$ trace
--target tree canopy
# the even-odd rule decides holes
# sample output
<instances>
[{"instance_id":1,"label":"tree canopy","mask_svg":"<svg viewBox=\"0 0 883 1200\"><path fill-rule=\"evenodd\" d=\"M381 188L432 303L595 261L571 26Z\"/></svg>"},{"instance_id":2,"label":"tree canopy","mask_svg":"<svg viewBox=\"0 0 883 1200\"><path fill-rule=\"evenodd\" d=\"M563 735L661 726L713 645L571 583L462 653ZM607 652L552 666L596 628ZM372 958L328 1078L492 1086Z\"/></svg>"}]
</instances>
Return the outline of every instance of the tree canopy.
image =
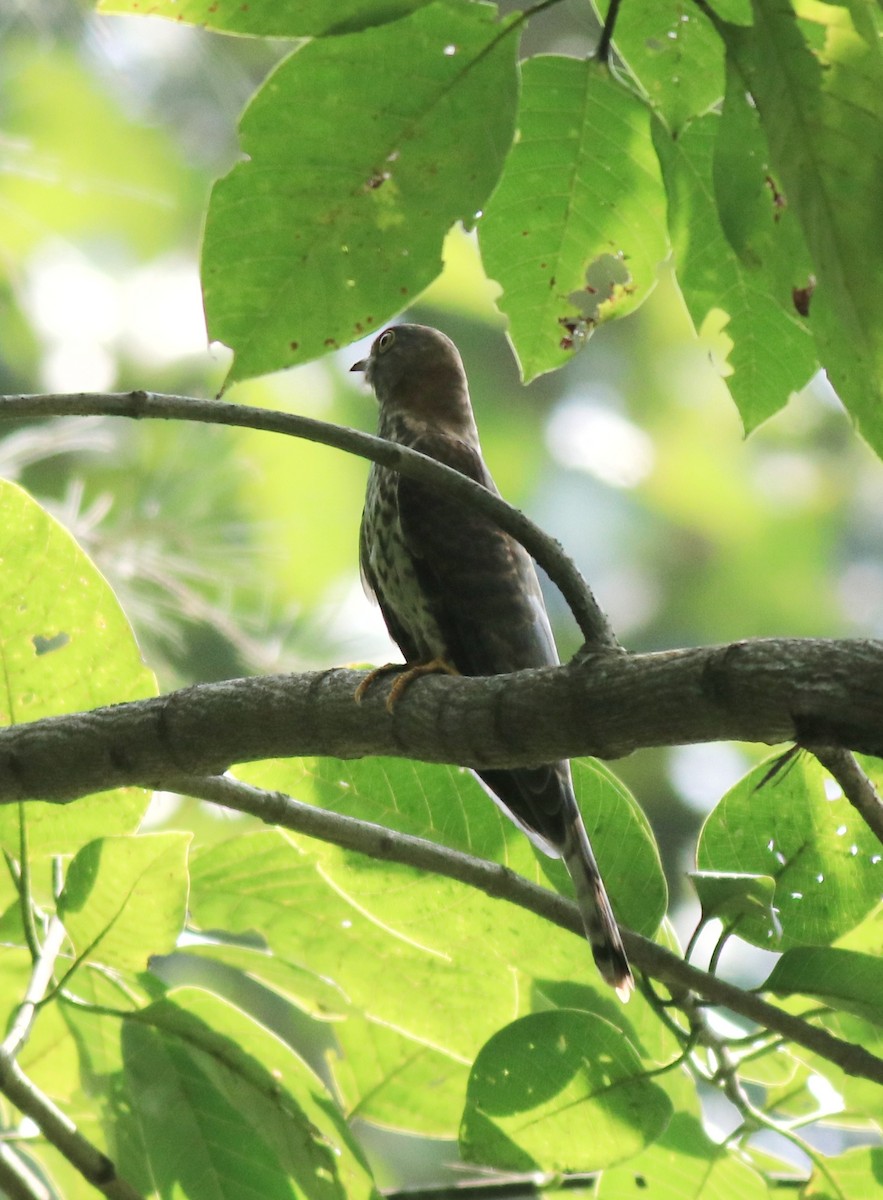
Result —
<instances>
[{"instance_id":1,"label":"tree canopy","mask_svg":"<svg viewBox=\"0 0 883 1200\"><path fill-rule=\"evenodd\" d=\"M883 360L883 70L880 7L871 0L614 0L608 10L546 0L524 9L460 0L152 0L100 0L95 13L48 0L11 19L3 44L0 257L3 314L0 560L3 588L0 792L2 987L0 1193L14 1197L350 1198L470 1180L481 1193L513 1177L526 1190L582 1187L594 1196L754 1197L788 1186L839 1200L873 1193L880 1177L883 1050L881 719ZM544 567L564 667L497 679L423 679L391 717L380 695L353 704L362 665L389 654L379 619L358 596L356 543L367 457L463 492L461 484L367 436L373 405L347 371L368 340L402 312L448 331L464 352L486 455L503 493L553 537L510 508L494 511ZM561 865L546 859L492 806L467 768L541 761L572 756L576 790L640 985L626 1007L597 978ZM620 647L604 643L593 594L608 613Z\"/></svg>"}]
</instances>

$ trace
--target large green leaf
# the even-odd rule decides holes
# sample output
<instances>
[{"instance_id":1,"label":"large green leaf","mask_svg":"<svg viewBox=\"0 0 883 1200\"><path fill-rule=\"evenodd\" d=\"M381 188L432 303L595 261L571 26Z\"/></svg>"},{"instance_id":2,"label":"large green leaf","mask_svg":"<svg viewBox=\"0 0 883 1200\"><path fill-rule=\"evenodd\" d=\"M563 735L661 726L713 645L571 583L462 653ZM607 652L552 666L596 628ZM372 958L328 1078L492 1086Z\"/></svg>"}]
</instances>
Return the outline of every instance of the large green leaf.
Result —
<instances>
[{"instance_id":1,"label":"large green leaf","mask_svg":"<svg viewBox=\"0 0 883 1200\"><path fill-rule=\"evenodd\" d=\"M817 1162L805 1193L814 1200L842 1200L854 1197L872 1197L879 1194L883 1185L883 1148L862 1146L850 1149L835 1157L825 1157L823 1162Z\"/></svg>"},{"instance_id":2,"label":"large green leaf","mask_svg":"<svg viewBox=\"0 0 883 1200\"><path fill-rule=\"evenodd\" d=\"M655 282L657 266L667 253L663 192L650 135L649 108L598 63L547 55L524 63L518 138L478 229L486 272L504 288L500 306L509 318L509 331L525 380L565 364L598 322L627 313L639 305Z\"/></svg>"},{"instance_id":3,"label":"large green leaf","mask_svg":"<svg viewBox=\"0 0 883 1200\"><path fill-rule=\"evenodd\" d=\"M186 917L188 880L186 862L190 834L170 832L135 836L108 837L91 841L78 852L71 863L57 907L78 958L124 969L143 970L150 955L168 953L174 948Z\"/></svg>"},{"instance_id":4,"label":"large green leaf","mask_svg":"<svg viewBox=\"0 0 883 1200\"><path fill-rule=\"evenodd\" d=\"M149 1170L161 1196L180 1186L184 1195L221 1197L246 1200L306 1197L312 1200L365 1200L373 1194L372 1183L343 1121L319 1081L288 1046L235 1007L201 990L181 988L125 1022L122 1038L125 1086L141 1127Z\"/></svg>"},{"instance_id":5,"label":"large green leaf","mask_svg":"<svg viewBox=\"0 0 883 1200\"><path fill-rule=\"evenodd\" d=\"M810 323L819 345L819 357L864 434L879 453L883 452L883 297L873 265L883 261L883 207L880 203L880 180L883 169L883 56L871 6L799 5L807 20L798 21L789 0L753 0L754 25L751 31L724 27L730 47L753 94L769 144L772 163L788 205L794 209L812 255L818 285L812 298Z\"/></svg>"},{"instance_id":6,"label":"large green leaf","mask_svg":"<svg viewBox=\"0 0 883 1200\"><path fill-rule=\"evenodd\" d=\"M573 894L564 866L537 852L489 798L470 772L461 768L431 765L401 760L374 758L347 762L331 759L278 761L240 768L238 773L261 786L282 791L326 808L428 839L483 858L499 861L539 883L548 877L561 892ZM652 831L640 808L621 782L601 762L579 759L572 764L575 789L601 870L619 917L628 926L649 936L655 933L667 907L667 888ZM351 855L351 869L372 872L377 867Z\"/></svg>"},{"instance_id":7,"label":"large green leaf","mask_svg":"<svg viewBox=\"0 0 883 1200\"><path fill-rule=\"evenodd\" d=\"M433 3L402 20L357 34L310 42L284 61L265 83L241 119L243 159L213 190L208 212L202 258L204 295L210 335L235 349L231 381L312 359L374 330L431 282L440 270L442 238L456 220L470 227L498 178L513 135L517 87L515 60L517 17L497 24L493 6L455 1Z\"/></svg>"},{"instance_id":8,"label":"large green leaf","mask_svg":"<svg viewBox=\"0 0 883 1200\"><path fill-rule=\"evenodd\" d=\"M615 26L615 47L643 88L649 101L660 114L671 131L677 133L692 118L708 111L723 96L724 86L723 48L720 39L696 6L686 4L681 0L630 0L620 9ZM715 8L723 17L728 15L726 9L733 9L733 1L726 4L716 3ZM746 15L750 16L749 0L739 0ZM734 9L732 19L738 16Z\"/></svg>"},{"instance_id":9,"label":"large green leaf","mask_svg":"<svg viewBox=\"0 0 883 1200\"><path fill-rule=\"evenodd\" d=\"M428 0L302 0L226 0L151 0L148 6L143 0L99 0L98 11L113 13L151 14L226 32L265 37L300 37L346 32L392 21L424 5Z\"/></svg>"},{"instance_id":10,"label":"large green leaf","mask_svg":"<svg viewBox=\"0 0 883 1200\"><path fill-rule=\"evenodd\" d=\"M795 255L793 229L786 214L777 216L773 193L765 181L765 148L756 125L737 96L731 99L725 120L713 113L695 120L675 140L657 124L655 136L669 200L669 221L678 281L697 330L715 313L731 346L723 371L747 432L784 406L792 392L806 385L817 365L812 341L793 305L791 287L807 283L800 255ZM719 197L725 198L720 217L717 207ZM739 130L747 139L738 144ZM735 153L726 155L730 144ZM737 175L733 163L742 168Z\"/></svg>"},{"instance_id":11,"label":"large green leaf","mask_svg":"<svg viewBox=\"0 0 883 1200\"><path fill-rule=\"evenodd\" d=\"M769 1200L770 1193L764 1179L733 1151L709 1138L698 1116L680 1111L674 1114L669 1125L656 1141L627 1163L604 1171L599 1182L596 1200L645 1200L650 1188L655 1200Z\"/></svg>"},{"instance_id":12,"label":"large green leaf","mask_svg":"<svg viewBox=\"0 0 883 1200\"><path fill-rule=\"evenodd\" d=\"M577 1011L559 1010L529 1015L499 1031L481 1050L471 1073L460 1138L462 1154L467 1160L505 1170L597 1170L629 1158L661 1134L671 1117L671 1103L663 1090L645 1076L640 1060L619 1029L594 1015Z\"/></svg>"},{"instance_id":13,"label":"large green leaf","mask_svg":"<svg viewBox=\"0 0 883 1200\"><path fill-rule=\"evenodd\" d=\"M349 1108L379 1123L437 1134L455 1132L454 1115L465 1085L464 1067L493 1032L517 1013L557 1005L586 1008L620 1024L651 1059L667 1061L674 1051L659 1035L660 1025L641 996L623 1010L599 979L583 940L452 881L296 837L264 833L231 842L194 856L191 901L193 916L205 928L258 932L281 960L333 981L347 997L349 1006L332 1006L345 1019L334 1027L352 1062L330 1063ZM556 864L540 856L489 800L467 771L394 760L373 759L355 763L335 761L264 763L247 768L248 779L314 803L499 861L540 883L546 870L564 887L570 886ZM665 906L665 888L654 843L634 803L601 766L574 763L577 788L602 863L624 915L652 934ZM436 1082L405 1097L403 1080ZM414 1004L414 995L432 998L428 1003Z\"/></svg>"},{"instance_id":14,"label":"large green leaf","mask_svg":"<svg viewBox=\"0 0 883 1200\"><path fill-rule=\"evenodd\" d=\"M825 945L857 925L879 902L882 866L876 837L814 759L800 758L760 787L770 763L761 764L732 787L709 816L701 834L696 858L701 870L745 872L771 876L776 882L774 907L778 921L771 920L761 910L743 915L734 926L740 936L767 949L783 949L806 944Z\"/></svg>"},{"instance_id":15,"label":"large green leaf","mask_svg":"<svg viewBox=\"0 0 883 1200\"><path fill-rule=\"evenodd\" d=\"M764 989L783 994L796 993L820 997L833 1007L853 1012L862 1017L883 1025L883 961L874 956L833 947L797 947L786 952L778 962L764 985Z\"/></svg>"},{"instance_id":16,"label":"large green leaf","mask_svg":"<svg viewBox=\"0 0 883 1200\"><path fill-rule=\"evenodd\" d=\"M388 1128L425 1136L455 1138L466 1092L469 1068L460 1058L423 1045L378 1021L354 1015L334 1027L341 1054L328 1061L349 1120L358 1118Z\"/></svg>"},{"instance_id":17,"label":"large green leaf","mask_svg":"<svg viewBox=\"0 0 883 1200\"><path fill-rule=\"evenodd\" d=\"M3 685L0 695L0 724L19 723L155 694L155 678L143 664L130 626L108 584L66 530L16 485L0 480L0 559L3 565L0 599L3 615L0 645ZM75 805L62 806L34 801L25 806L30 854L36 859L56 853L70 853L99 834L128 832L136 827L149 799L143 789L129 788L80 799ZM8 805L0 807L0 842L17 859L19 855L18 809Z\"/></svg>"}]
</instances>

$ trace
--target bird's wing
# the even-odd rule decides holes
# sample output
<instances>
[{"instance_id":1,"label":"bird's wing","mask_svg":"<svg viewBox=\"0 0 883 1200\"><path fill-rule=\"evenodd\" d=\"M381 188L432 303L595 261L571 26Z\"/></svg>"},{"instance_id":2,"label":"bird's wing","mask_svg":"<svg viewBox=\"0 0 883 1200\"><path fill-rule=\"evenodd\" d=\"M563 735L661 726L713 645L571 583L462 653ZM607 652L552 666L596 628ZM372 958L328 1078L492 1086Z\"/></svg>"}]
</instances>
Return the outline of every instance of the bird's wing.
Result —
<instances>
[{"instance_id":1,"label":"bird's wing","mask_svg":"<svg viewBox=\"0 0 883 1200\"><path fill-rule=\"evenodd\" d=\"M400 476L398 483L398 507L402 532L421 587L448 646L453 665L464 675L496 674L558 663L557 655L533 562L523 547L482 514L426 485ZM479 452L465 441L429 432L412 442L413 447L497 492Z\"/></svg>"}]
</instances>

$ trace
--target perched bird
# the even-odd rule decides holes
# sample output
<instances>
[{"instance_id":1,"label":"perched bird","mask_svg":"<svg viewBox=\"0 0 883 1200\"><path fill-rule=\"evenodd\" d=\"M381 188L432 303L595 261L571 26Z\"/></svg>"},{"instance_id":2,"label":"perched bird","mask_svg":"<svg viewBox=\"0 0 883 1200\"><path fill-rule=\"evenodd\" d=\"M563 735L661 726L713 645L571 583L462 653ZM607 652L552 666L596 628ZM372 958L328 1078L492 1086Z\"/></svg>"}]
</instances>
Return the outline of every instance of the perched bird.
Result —
<instances>
[{"instance_id":1,"label":"perched bird","mask_svg":"<svg viewBox=\"0 0 883 1200\"><path fill-rule=\"evenodd\" d=\"M390 708L415 676L436 670L471 676L493 675L556 664L558 657L533 562L522 546L487 518L435 489L373 463L370 473L360 535L360 564L366 591L377 599L390 634L407 659L400 671L389 698ZM461 357L451 339L435 329L413 323L388 328L375 339L368 358L353 365L352 371L364 371L379 403L379 436L418 450L497 492L483 459ZM532 768L482 770L476 773L491 796L546 854L564 859L572 879L588 940L601 975L626 1000L634 984L618 929L575 797L568 761ZM379 672L370 674L357 693L359 700Z\"/></svg>"}]
</instances>

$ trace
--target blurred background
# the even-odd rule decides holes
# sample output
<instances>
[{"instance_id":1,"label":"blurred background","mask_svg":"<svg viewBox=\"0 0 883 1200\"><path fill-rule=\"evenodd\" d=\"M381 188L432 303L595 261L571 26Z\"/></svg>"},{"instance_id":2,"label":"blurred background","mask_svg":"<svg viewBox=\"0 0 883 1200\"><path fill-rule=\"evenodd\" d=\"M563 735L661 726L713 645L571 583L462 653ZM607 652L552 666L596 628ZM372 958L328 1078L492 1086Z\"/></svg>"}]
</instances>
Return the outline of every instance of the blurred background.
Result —
<instances>
[{"instance_id":1,"label":"blurred background","mask_svg":"<svg viewBox=\"0 0 883 1200\"><path fill-rule=\"evenodd\" d=\"M446 271L406 316L445 329L463 353L487 460L504 495L556 536L578 563L628 650L644 651L762 636L883 636L883 476L823 378L817 379L747 441L720 375L727 335L715 313L697 337L666 266L650 299L636 315L599 329L568 369L523 386L473 240L455 229L445 247ZM200 396L217 395L230 357L224 347L207 345L198 274L201 219L211 184L237 160L236 121L248 98L291 43L228 38L152 18L98 16L74 0L0 0L0 393L142 389ZM162 689L223 677L387 660L391 650L379 613L361 595L356 540L368 463L319 446L247 430L78 418L2 428L0 473L23 484L71 529L115 588ZM646 752L612 765L634 792L655 827L685 931L696 916L684 880L703 815L761 753L756 747L710 745ZM367 351L362 342L308 366L234 387L227 397L372 430L375 402L349 365ZM553 9L529 30L530 49L585 54L595 34L587 7L570 2ZM576 629L555 594L547 597L564 659L578 648ZM182 818L228 831L226 822L195 808Z\"/></svg>"}]
</instances>

